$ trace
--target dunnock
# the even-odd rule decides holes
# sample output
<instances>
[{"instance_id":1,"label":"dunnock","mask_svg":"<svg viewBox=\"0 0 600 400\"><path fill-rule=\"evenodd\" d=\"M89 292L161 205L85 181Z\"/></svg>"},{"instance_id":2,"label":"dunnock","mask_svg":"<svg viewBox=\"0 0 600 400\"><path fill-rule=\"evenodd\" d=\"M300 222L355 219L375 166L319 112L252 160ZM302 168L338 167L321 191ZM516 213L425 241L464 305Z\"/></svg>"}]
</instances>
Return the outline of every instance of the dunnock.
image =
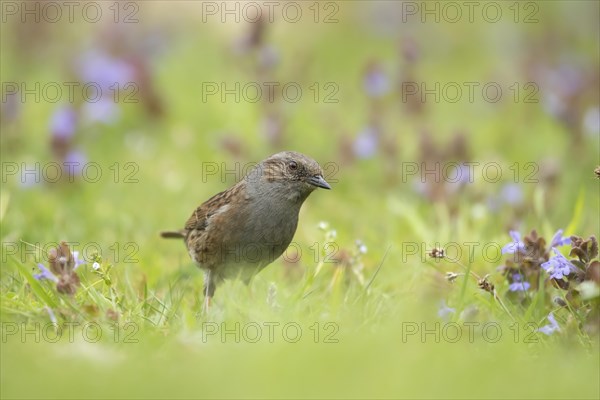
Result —
<instances>
[{"instance_id":1,"label":"dunnock","mask_svg":"<svg viewBox=\"0 0 600 400\"><path fill-rule=\"evenodd\" d=\"M322 170L316 161L302 154L295 152L288 151L278 153L262 161L239 182L227 190L215 195L198 207L188 220L182 230L174 232L161 232L163 238L183 238L191 257L205 273L204 291L205 297L205 307L207 307L218 283L227 278L240 277L247 283L258 272L279 257L289 245L296 230L300 207L306 199L317 187L332 189L324 179Z\"/></svg>"}]
</instances>

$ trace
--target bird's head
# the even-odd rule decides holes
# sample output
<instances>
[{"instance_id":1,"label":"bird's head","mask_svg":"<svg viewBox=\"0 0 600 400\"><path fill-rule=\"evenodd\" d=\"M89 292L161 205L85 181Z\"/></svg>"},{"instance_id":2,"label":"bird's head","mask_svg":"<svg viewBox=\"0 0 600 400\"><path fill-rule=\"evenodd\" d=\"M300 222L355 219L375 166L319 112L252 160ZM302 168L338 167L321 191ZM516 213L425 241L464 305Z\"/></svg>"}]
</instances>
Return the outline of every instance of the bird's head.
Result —
<instances>
[{"instance_id":1,"label":"bird's head","mask_svg":"<svg viewBox=\"0 0 600 400\"><path fill-rule=\"evenodd\" d=\"M332 189L323 177L323 171L317 162L311 158L301 153L290 151L285 151L273 155L263 161L254 168L246 178L250 186L255 185L270 192L282 192L291 199L299 199L303 200L313 191L317 188Z\"/></svg>"}]
</instances>

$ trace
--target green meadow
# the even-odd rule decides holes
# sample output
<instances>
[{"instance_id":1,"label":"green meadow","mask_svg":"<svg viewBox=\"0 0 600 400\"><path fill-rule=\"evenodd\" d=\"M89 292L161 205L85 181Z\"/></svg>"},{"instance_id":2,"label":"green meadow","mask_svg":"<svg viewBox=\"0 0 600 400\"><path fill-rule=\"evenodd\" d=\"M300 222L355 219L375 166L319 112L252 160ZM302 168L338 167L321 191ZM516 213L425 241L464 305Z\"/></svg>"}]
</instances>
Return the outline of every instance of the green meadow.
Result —
<instances>
[{"instance_id":1,"label":"green meadow","mask_svg":"<svg viewBox=\"0 0 600 400\"><path fill-rule=\"evenodd\" d=\"M5 398L481 398L600 398L600 268L597 239L600 228L600 91L600 3L592 1L491 2L210 2L178 1L54 3L2 1L0 78L2 83L1 126L0 397ZM316 190L303 205L296 234L288 250L247 284L233 279L218 287L209 311L203 312L203 272L193 264L182 241L161 239L160 231L179 229L199 204L238 181L259 161L284 149L305 153L319 162L333 190Z\"/></svg>"}]
</instances>

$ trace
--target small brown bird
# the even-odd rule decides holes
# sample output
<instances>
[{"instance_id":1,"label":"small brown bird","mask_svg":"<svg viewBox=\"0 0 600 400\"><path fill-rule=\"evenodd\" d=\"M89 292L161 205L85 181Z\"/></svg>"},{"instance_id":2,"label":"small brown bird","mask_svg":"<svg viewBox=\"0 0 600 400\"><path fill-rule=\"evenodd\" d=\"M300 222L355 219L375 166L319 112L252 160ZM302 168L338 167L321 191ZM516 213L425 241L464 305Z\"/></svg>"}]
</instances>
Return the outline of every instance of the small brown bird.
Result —
<instances>
[{"instance_id":1,"label":"small brown bird","mask_svg":"<svg viewBox=\"0 0 600 400\"><path fill-rule=\"evenodd\" d=\"M204 289L205 299L205 309L209 305L217 284L225 279L239 277L248 283L253 276L276 259L286 250L296 231L299 211L304 201L317 187L332 189L323 177L323 172L318 163L305 155L295 152L288 151L278 153L262 161L239 182L227 190L217 194L199 206L193 213L182 230L174 232L161 232L163 238L182 238L187 246L190 256L205 273Z\"/></svg>"}]
</instances>

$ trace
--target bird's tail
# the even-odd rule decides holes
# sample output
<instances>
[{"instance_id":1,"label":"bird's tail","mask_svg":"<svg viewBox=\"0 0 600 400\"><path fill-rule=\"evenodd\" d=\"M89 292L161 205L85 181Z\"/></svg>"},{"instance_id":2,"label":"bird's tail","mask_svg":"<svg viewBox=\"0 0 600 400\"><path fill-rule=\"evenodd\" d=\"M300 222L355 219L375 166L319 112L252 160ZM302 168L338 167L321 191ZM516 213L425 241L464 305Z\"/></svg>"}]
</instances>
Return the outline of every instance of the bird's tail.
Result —
<instances>
[{"instance_id":1,"label":"bird's tail","mask_svg":"<svg viewBox=\"0 0 600 400\"><path fill-rule=\"evenodd\" d=\"M163 238L172 239L182 239L186 237L185 231L183 230L179 230L181 231L166 231L160 232L160 236Z\"/></svg>"}]
</instances>

